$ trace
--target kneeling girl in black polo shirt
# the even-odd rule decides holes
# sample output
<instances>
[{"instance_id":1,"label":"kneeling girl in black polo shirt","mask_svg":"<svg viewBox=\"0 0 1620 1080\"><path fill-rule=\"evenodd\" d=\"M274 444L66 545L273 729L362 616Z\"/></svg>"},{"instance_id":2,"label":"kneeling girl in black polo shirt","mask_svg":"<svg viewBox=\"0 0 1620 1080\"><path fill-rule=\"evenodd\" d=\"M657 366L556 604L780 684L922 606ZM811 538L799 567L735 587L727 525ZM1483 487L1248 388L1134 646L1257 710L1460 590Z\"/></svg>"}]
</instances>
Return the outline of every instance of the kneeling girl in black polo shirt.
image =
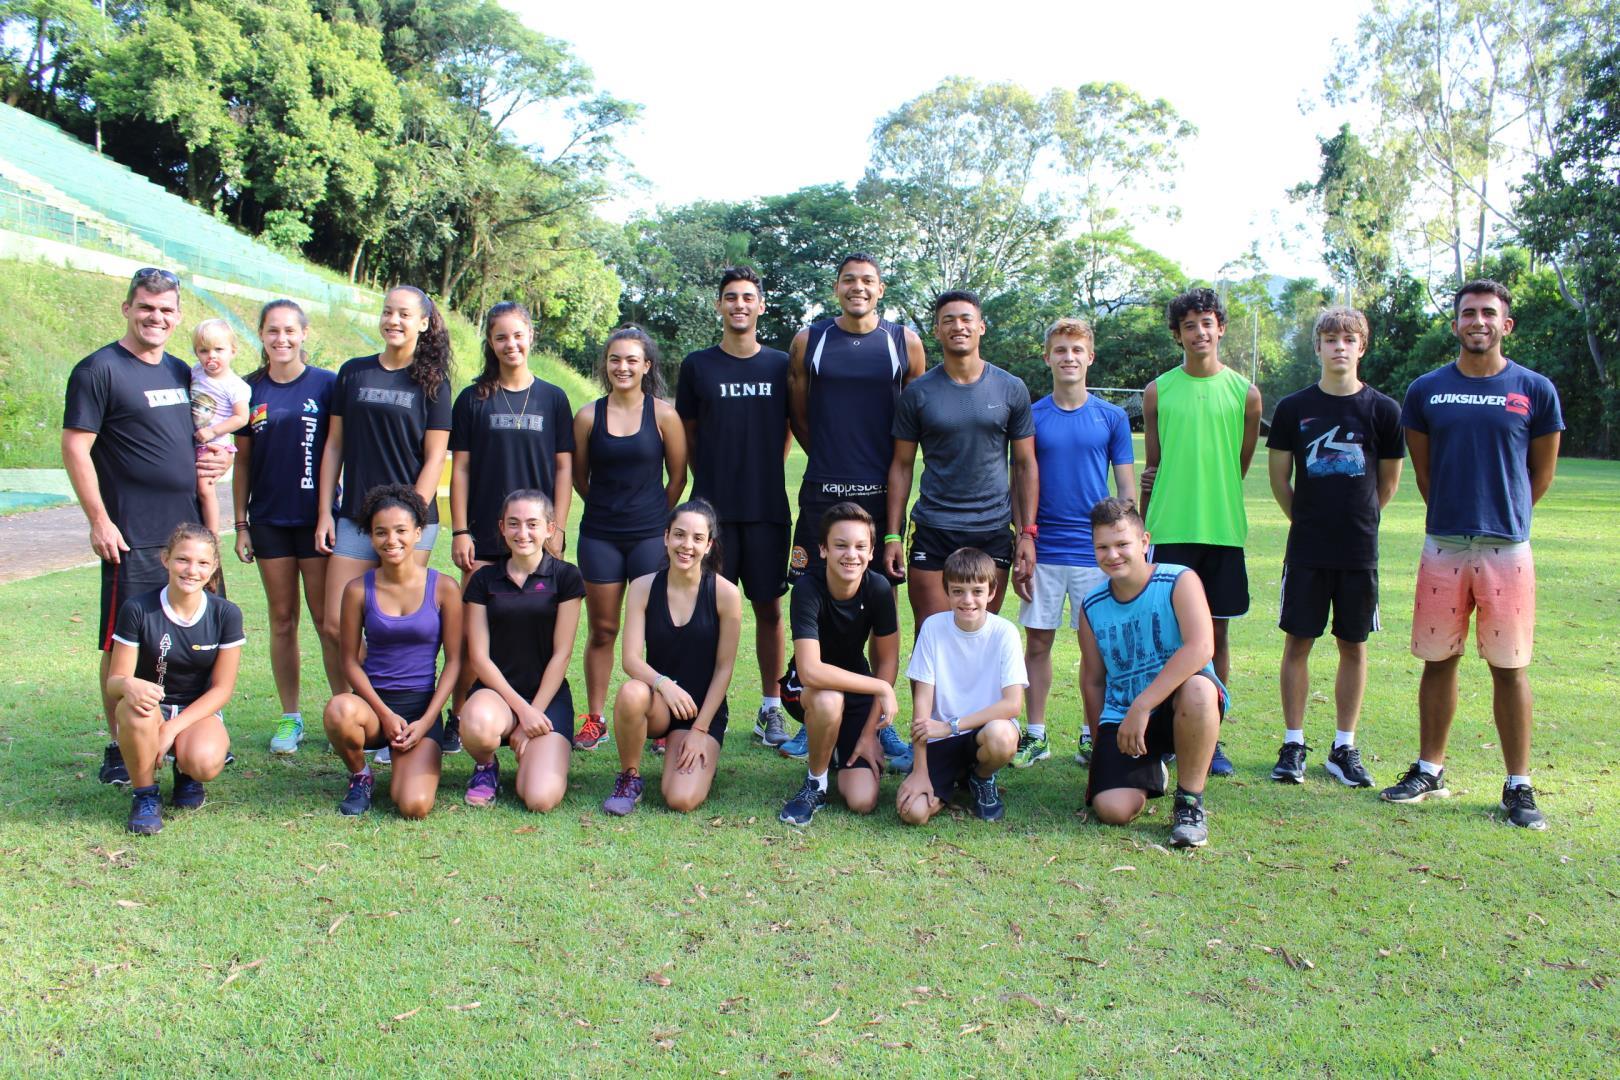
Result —
<instances>
[{"instance_id":1,"label":"kneeling girl in black polo shirt","mask_svg":"<svg viewBox=\"0 0 1620 1080\"><path fill-rule=\"evenodd\" d=\"M330 699L323 720L330 743L350 772L348 792L338 808L344 815L361 815L371 806L373 778L363 750L389 747L392 761L390 793L402 817L424 818L434 805L441 774L443 727L441 713L458 678L461 660L462 601L454 580L421 564L414 555L428 517L427 504L411 485L387 484L372 489L365 497L358 521L366 529L380 564L346 584L340 604L340 646L346 675L353 690Z\"/></svg>"},{"instance_id":2,"label":"kneeling girl in black polo shirt","mask_svg":"<svg viewBox=\"0 0 1620 1080\"><path fill-rule=\"evenodd\" d=\"M158 762L168 752L175 756L172 806L178 809L197 808L205 802L203 782L215 778L225 765L230 741L220 712L234 691L244 639L242 613L235 604L204 589L220 563L216 536L200 525L188 523L176 528L159 555L169 577L166 587L132 597L119 609L113 631L106 696L115 702L119 744L129 771L133 797L128 830L140 834L154 834L162 829L159 790L154 776Z\"/></svg>"},{"instance_id":3,"label":"kneeling girl in black polo shirt","mask_svg":"<svg viewBox=\"0 0 1620 1080\"><path fill-rule=\"evenodd\" d=\"M506 558L475 570L465 589L469 661L476 677L461 713L462 744L476 764L464 799L472 806L490 805L498 795L499 769L496 752L504 741L510 744L518 760L517 793L529 810L545 812L554 808L565 794L574 732L573 701L566 676L586 588L578 568L552 555L545 547L556 526L552 501L538 489L521 489L506 496L500 515L500 530L509 553Z\"/></svg>"},{"instance_id":4,"label":"kneeling girl in black polo shirt","mask_svg":"<svg viewBox=\"0 0 1620 1080\"><path fill-rule=\"evenodd\" d=\"M687 813L700 807L710 792L728 721L726 695L733 671L741 626L741 595L737 586L720 575L721 558L715 509L701 498L683 502L670 513L663 536L668 565L651 575L639 577L630 584L625 607L622 661L628 679L619 689L614 708L615 741L622 764L611 796L603 803L606 813L622 816L633 811L645 786L638 768L647 738L667 738L667 754L660 787L669 808Z\"/></svg>"}]
</instances>

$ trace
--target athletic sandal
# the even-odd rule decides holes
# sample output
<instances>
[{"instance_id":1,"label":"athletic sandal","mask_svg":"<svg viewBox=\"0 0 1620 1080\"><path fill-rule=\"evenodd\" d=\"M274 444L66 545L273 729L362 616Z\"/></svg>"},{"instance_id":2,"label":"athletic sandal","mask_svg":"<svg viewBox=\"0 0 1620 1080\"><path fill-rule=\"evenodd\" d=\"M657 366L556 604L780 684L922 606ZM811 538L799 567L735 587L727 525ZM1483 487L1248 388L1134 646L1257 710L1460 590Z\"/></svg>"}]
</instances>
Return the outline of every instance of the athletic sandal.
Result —
<instances>
[{"instance_id":1,"label":"athletic sandal","mask_svg":"<svg viewBox=\"0 0 1620 1080\"><path fill-rule=\"evenodd\" d=\"M498 758L493 758L486 764L476 764L465 793L465 802L471 806L487 806L495 802L498 794L499 774Z\"/></svg>"},{"instance_id":2,"label":"athletic sandal","mask_svg":"<svg viewBox=\"0 0 1620 1080\"><path fill-rule=\"evenodd\" d=\"M900 737L891 724L879 730L880 746L886 759L888 771L898 774L911 773L914 763L914 749Z\"/></svg>"},{"instance_id":3,"label":"athletic sandal","mask_svg":"<svg viewBox=\"0 0 1620 1080\"><path fill-rule=\"evenodd\" d=\"M350 778L347 794L339 805L339 812L346 816L358 816L368 811L372 803L374 780L371 774L353 774Z\"/></svg>"},{"instance_id":4,"label":"athletic sandal","mask_svg":"<svg viewBox=\"0 0 1620 1080\"><path fill-rule=\"evenodd\" d=\"M202 807L206 801L205 785L179 770L176 764L173 769L173 788L171 794L170 805L177 809L196 809Z\"/></svg>"},{"instance_id":5,"label":"athletic sandal","mask_svg":"<svg viewBox=\"0 0 1620 1080\"><path fill-rule=\"evenodd\" d=\"M1050 757L1050 750L1048 740L1044 734L1039 736L1033 735L1026 730L1020 736L1017 749L1010 763L1016 768L1026 768L1032 766L1037 762Z\"/></svg>"},{"instance_id":6,"label":"athletic sandal","mask_svg":"<svg viewBox=\"0 0 1620 1080\"><path fill-rule=\"evenodd\" d=\"M304 726L301 716L284 714L281 718L269 745L270 753L278 755L294 755L304 737Z\"/></svg>"},{"instance_id":7,"label":"athletic sandal","mask_svg":"<svg viewBox=\"0 0 1620 1080\"><path fill-rule=\"evenodd\" d=\"M605 740L607 729L603 717L598 714L581 714L579 718L582 722L574 735L573 746L576 750L593 750Z\"/></svg>"},{"instance_id":8,"label":"athletic sandal","mask_svg":"<svg viewBox=\"0 0 1620 1080\"><path fill-rule=\"evenodd\" d=\"M754 728L754 734L766 747L777 747L789 740L785 729L786 721L786 714L780 706L762 707L758 711Z\"/></svg>"},{"instance_id":9,"label":"athletic sandal","mask_svg":"<svg viewBox=\"0 0 1620 1080\"><path fill-rule=\"evenodd\" d=\"M1331 776L1342 784L1355 788L1370 788L1374 786L1373 779L1364 767L1357 747L1353 744L1333 747L1324 766L1324 770Z\"/></svg>"},{"instance_id":10,"label":"athletic sandal","mask_svg":"<svg viewBox=\"0 0 1620 1080\"><path fill-rule=\"evenodd\" d=\"M612 793L602 804L604 812L613 816L625 816L634 811L642 796L644 788L644 780L639 775L626 770L619 772L616 776Z\"/></svg>"},{"instance_id":11,"label":"athletic sandal","mask_svg":"<svg viewBox=\"0 0 1620 1080\"><path fill-rule=\"evenodd\" d=\"M995 774L988 777L979 777L976 772L969 772L970 787L974 798L973 811L978 818L987 821L998 821L1004 816L1005 806L998 789Z\"/></svg>"},{"instance_id":12,"label":"athletic sandal","mask_svg":"<svg viewBox=\"0 0 1620 1080\"><path fill-rule=\"evenodd\" d=\"M1173 821L1169 839L1171 847L1202 847L1207 843L1208 833L1206 817L1200 797L1179 790L1174 796Z\"/></svg>"},{"instance_id":13,"label":"athletic sandal","mask_svg":"<svg viewBox=\"0 0 1620 1080\"><path fill-rule=\"evenodd\" d=\"M147 787L132 789L132 804L126 827L130 833L142 835L153 835L159 833L163 827L161 815L161 801L159 787L155 783Z\"/></svg>"},{"instance_id":14,"label":"athletic sandal","mask_svg":"<svg viewBox=\"0 0 1620 1080\"><path fill-rule=\"evenodd\" d=\"M779 821L801 827L809 825L816 813L828 804L828 794L818 786L815 781L807 776L800 790L787 802L778 816Z\"/></svg>"},{"instance_id":15,"label":"athletic sandal","mask_svg":"<svg viewBox=\"0 0 1620 1080\"><path fill-rule=\"evenodd\" d=\"M1424 772L1415 761L1400 781L1380 791L1380 799L1395 803L1417 803L1431 797L1448 798L1451 792L1444 786L1444 771L1432 776Z\"/></svg>"},{"instance_id":16,"label":"athletic sandal","mask_svg":"<svg viewBox=\"0 0 1620 1080\"><path fill-rule=\"evenodd\" d=\"M1507 820L1513 825L1534 830L1545 830L1548 826L1545 816L1537 807L1533 788L1529 784L1510 787L1504 784L1501 801L1499 808L1507 815Z\"/></svg>"},{"instance_id":17,"label":"athletic sandal","mask_svg":"<svg viewBox=\"0 0 1620 1080\"><path fill-rule=\"evenodd\" d=\"M98 778L100 783L110 785L128 785L132 783L121 753L121 748L117 742L109 742L104 749L103 762L99 771Z\"/></svg>"},{"instance_id":18,"label":"athletic sandal","mask_svg":"<svg viewBox=\"0 0 1620 1080\"><path fill-rule=\"evenodd\" d=\"M1303 743L1284 742L1280 749L1277 763L1270 774L1274 781L1298 784L1303 784L1306 771L1306 755L1309 748Z\"/></svg>"}]
</instances>

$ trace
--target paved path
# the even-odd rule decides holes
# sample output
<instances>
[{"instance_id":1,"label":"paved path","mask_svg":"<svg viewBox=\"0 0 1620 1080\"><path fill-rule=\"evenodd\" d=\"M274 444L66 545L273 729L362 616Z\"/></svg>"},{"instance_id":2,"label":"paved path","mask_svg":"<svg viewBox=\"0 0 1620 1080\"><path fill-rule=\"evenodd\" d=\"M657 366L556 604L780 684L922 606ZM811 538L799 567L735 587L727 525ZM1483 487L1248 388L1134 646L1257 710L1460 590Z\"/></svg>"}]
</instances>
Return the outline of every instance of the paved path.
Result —
<instances>
[{"instance_id":1,"label":"paved path","mask_svg":"<svg viewBox=\"0 0 1620 1080\"><path fill-rule=\"evenodd\" d=\"M42 510L0 515L0 584L73 568L94 565L97 561L89 545L89 528L83 513L76 504ZM230 486L226 484L219 487L220 506L228 509L231 505Z\"/></svg>"}]
</instances>

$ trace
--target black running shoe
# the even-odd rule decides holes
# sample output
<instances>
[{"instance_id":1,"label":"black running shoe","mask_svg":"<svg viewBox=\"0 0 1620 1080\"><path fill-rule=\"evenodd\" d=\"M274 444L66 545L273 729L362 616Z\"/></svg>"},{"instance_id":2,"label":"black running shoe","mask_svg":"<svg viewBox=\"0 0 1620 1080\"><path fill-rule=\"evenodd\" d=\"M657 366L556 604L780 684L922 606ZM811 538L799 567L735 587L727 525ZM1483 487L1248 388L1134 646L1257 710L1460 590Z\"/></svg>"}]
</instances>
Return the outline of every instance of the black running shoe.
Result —
<instances>
[{"instance_id":1,"label":"black running shoe","mask_svg":"<svg viewBox=\"0 0 1620 1080\"><path fill-rule=\"evenodd\" d=\"M103 762L99 771L98 778L100 783L110 785L129 785L131 781L127 768L122 757L120 745L116 742L109 742L104 749Z\"/></svg>"},{"instance_id":2,"label":"black running shoe","mask_svg":"<svg viewBox=\"0 0 1620 1080\"><path fill-rule=\"evenodd\" d=\"M374 779L370 774L355 774L351 776L347 793L339 805L340 813L347 816L358 816L368 811L372 802Z\"/></svg>"},{"instance_id":3,"label":"black running shoe","mask_svg":"<svg viewBox=\"0 0 1620 1080\"><path fill-rule=\"evenodd\" d=\"M159 788L156 783L147 787L132 789L132 804L127 826L129 832L141 835L154 835L162 830L161 801Z\"/></svg>"},{"instance_id":4,"label":"black running shoe","mask_svg":"<svg viewBox=\"0 0 1620 1080\"><path fill-rule=\"evenodd\" d=\"M1208 831L1201 796L1178 790L1175 794L1170 841L1171 847L1203 847L1208 841Z\"/></svg>"},{"instance_id":5,"label":"black running shoe","mask_svg":"<svg viewBox=\"0 0 1620 1080\"><path fill-rule=\"evenodd\" d=\"M1341 783L1354 788L1371 788L1374 784L1373 779L1364 767L1358 749L1354 744L1337 746L1332 749L1323 767L1326 772Z\"/></svg>"},{"instance_id":6,"label":"black running shoe","mask_svg":"<svg viewBox=\"0 0 1620 1080\"><path fill-rule=\"evenodd\" d=\"M177 764L173 770L173 789L171 795L171 806L177 809L196 809L202 807L206 801L205 785L179 770Z\"/></svg>"},{"instance_id":7,"label":"black running shoe","mask_svg":"<svg viewBox=\"0 0 1620 1080\"><path fill-rule=\"evenodd\" d=\"M999 821L1005 814L1005 804L998 791L995 773L988 777L979 777L976 772L969 772L970 788L974 798L973 811L978 818L987 821Z\"/></svg>"},{"instance_id":8,"label":"black running shoe","mask_svg":"<svg viewBox=\"0 0 1620 1080\"><path fill-rule=\"evenodd\" d=\"M816 813L828 804L828 796L813 779L806 777L803 785L796 795L788 801L779 814L779 821L801 827L808 825Z\"/></svg>"},{"instance_id":9,"label":"black running shoe","mask_svg":"<svg viewBox=\"0 0 1620 1080\"><path fill-rule=\"evenodd\" d=\"M1526 785L1509 787L1505 784L1503 789L1500 808L1507 816L1507 820L1513 825L1534 830L1546 830L1547 824L1545 816L1537 807L1533 787Z\"/></svg>"},{"instance_id":10,"label":"black running shoe","mask_svg":"<svg viewBox=\"0 0 1620 1080\"><path fill-rule=\"evenodd\" d=\"M1444 785L1444 772L1431 776L1423 771L1415 761L1399 782L1382 790L1379 795L1382 800L1397 803L1410 803L1421 802L1428 798L1449 798L1450 792Z\"/></svg>"},{"instance_id":11,"label":"black running shoe","mask_svg":"<svg viewBox=\"0 0 1620 1080\"><path fill-rule=\"evenodd\" d=\"M440 742L442 754L453 754L461 752L463 748L459 730L459 716L447 711L445 721L443 725L443 734Z\"/></svg>"},{"instance_id":12,"label":"black running shoe","mask_svg":"<svg viewBox=\"0 0 1620 1080\"><path fill-rule=\"evenodd\" d=\"M1309 748L1302 742L1285 742L1280 749L1277 763L1271 773L1271 777L1274 781L1300 784L1304 782L1306 770L1306 755Z\"/></svg>"}]
</instances>

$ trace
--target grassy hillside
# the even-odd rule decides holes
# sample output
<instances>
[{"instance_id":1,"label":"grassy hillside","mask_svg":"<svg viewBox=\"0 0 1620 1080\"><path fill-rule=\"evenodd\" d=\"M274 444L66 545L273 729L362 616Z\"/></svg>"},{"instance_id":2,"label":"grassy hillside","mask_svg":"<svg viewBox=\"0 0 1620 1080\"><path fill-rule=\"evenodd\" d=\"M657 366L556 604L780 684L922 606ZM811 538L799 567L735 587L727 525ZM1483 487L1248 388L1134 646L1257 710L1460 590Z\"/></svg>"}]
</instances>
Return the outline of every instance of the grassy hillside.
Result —
<instances>
[{"instance_id":1,"label":"grassy hillside","mask_svg":"<svg viewBox=\"0 0 1620 1080\"><path fill-rule=\"evenodd\" d=\"M119 310L126 285L112 277L30 263L6 262L0 280L0 310L7 312L0 324L0 468L59 466L59 437L64 386L72 366L85 355L121 335L123 326ZM308 351L316 364L335 369L345 358L375 352L379 341L373 321L341 313L312 316ZM456 314L449 322L456 361L455 387L468 383L482 362L476 327ZM182 304L182 322L171 343L172 352L190 361L190 333L198 322L222 314L212 304L188 292ZM576 406L599 393L560 362L541 357L534 366L543 377L562 386ZM212 298L245 327L255 327L259 305L250 300L217 294ZM257 342L240 342L236 370L244 374L256 366Z\"/></svg>"}]
</instances>

